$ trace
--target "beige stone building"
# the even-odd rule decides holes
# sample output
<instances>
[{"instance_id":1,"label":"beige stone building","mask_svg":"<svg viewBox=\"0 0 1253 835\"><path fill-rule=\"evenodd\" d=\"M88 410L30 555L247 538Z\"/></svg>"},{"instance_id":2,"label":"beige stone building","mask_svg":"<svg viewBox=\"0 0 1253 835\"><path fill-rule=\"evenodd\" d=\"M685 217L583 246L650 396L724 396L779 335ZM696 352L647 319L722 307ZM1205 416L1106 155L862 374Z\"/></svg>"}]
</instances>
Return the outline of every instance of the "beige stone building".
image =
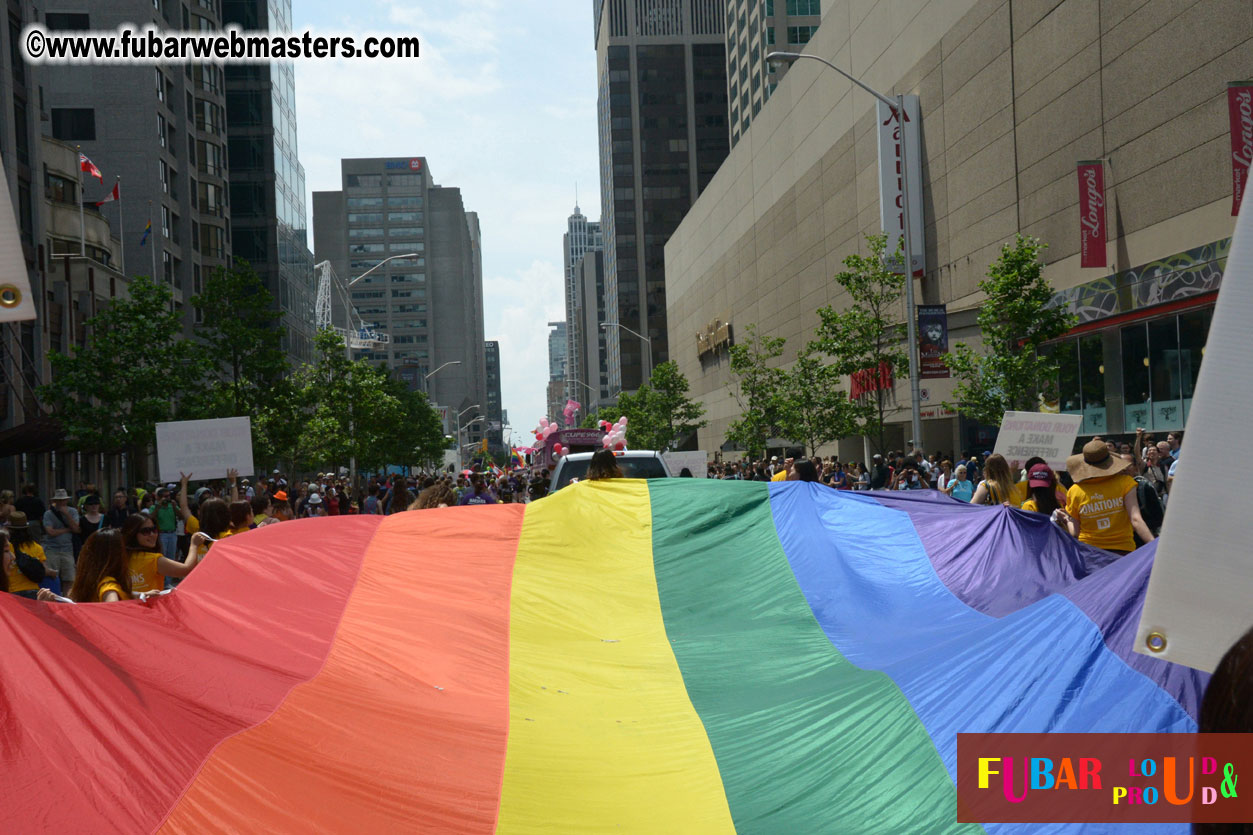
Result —
<instances>
[{"instance_id":1,"label":"beige stone building","mask_svg":"<svg viewBox=\"0 0 1253 835\"><path fill-rule=\"evenodd\" d=\"M1061 410L1084 415L1082 434L1119 434L1146 425L1159 435L1184 426L1231 230L1232 170L1227 83L1253 76L1253 5L1246 0L943 0L903 4L881 0L825 0L820 27L806 47L886 94L913 93L920 97L926 275L915 283L917 304L947 304L950 343L976 340L977 284L1001 247L1019 232L1045 241L1046 275L1081 323L1056 346L1062 358ZM700 449L719 450L728 425L739 413L725 348L697 336L727 321L732 339L749 323L787 340L787 364L812 336L821 306L845 304L832 279L849 253L866 251L863 235L881 230L875 101L817 61L800 61L789 71L665 247L670 351L708 411L709 425L698 435ZM930 450L972 450L990 442L994 431L948 414L941 404L952 396L952 379L922 380L923 447ZM1107 268L1081 268L1078 160L1105 160ZM908 379L896 380L890 447L907 442L911 404ZM839 442L843 459L861 459L866 452L861 438Z\"/></svg>"}]
</instances>

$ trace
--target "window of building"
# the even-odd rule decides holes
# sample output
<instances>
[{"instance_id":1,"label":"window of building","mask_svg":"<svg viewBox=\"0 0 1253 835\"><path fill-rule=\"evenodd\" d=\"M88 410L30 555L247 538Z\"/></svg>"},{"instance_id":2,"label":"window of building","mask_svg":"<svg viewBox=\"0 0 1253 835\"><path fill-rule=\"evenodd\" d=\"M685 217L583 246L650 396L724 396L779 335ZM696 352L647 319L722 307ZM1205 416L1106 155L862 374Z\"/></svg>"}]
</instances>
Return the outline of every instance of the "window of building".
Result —
<instances>
[{"instance_id":1,"label":"window of building","mask_svg":"<svg viewBox=\"0 0 1253 835\"><path fill-rule=\"evenodd\" d=\"M774 0L766 0L765 5L765 15L768 17L772 17L774 14Z\"/></svg>"},{"instance_id":2,"label":"window of building","mask_svg":"<svg viewBox=\"0 0 1253 835\"><path fill-rule=\"evenodd\" d=\"M423 219L423 212L389 212L387 218L389 222L421 222Z\"/></svg>"},{"instance_id":3,"label":"window of building","mask_svg":"<svg viewBox=\"0 0 1253 835\"><path fill-rule=\"evenodd\" d=\"M787 0L787 13L789 16L798 15L810 15L817 16L821 14L820 7L820 0ZM768 14L773 13L768 10Z\"/></svg>"},{"instance_id":4,"label":"window of building","mask_svg":"<svg viewBox=\"0 0 1253 835\"><path fill-rule=\"evenodd\" d=\"M220 186L205 182L199 182L197 188L198 208L202 213L220 217L224 215L223 190Z\"/></svg>"},{"instance_id":5,"label":"window of building","mask_svg":"<svg viewBox=\"0 0 1253 835\"><path fill-rule=\"evenodd\" d=\"M85 13L58 13L50 12L45 14L44 26L47 31L85 31L90 30L89 15Z\"/></svg>"},{"instance_id":6,"label":"window of building","mask_svg":"<svg viewBox=\"0 0 1253 835\"><path fill-rule=\"evenodd\" d=\"M45 191L46 197L54 202L75 205L77 204L77 182L55 174L47 173L45 177Z\"/></svg>"},{"instance_id":7,"label":"window of building","mask_svg":"<svg viewBox=\"0 0 1253 835\"><path fill-rule=\"evenodd\" d=\"M381 175L375 174L369 175L346 175L346 186L350 188L379 188L382 184L382 179Z\"/></svg>"},{"instance_id":8,"label":"window of building","mask_svg":"<svg viewBox=\"0 0 1253 835\"><path fill-rule=\"evenodd\" d=\"M414 187L422 185L422 175L414 173L393 173L387 175L388 187Z\"/></svg>"},{"instance_id":9,"label":"window of building","mask_svg":"<svg viewBox=\"0 0 1253 835\"><path fill-rule=\"evenodd\" d=\"M166 100L165 91L165 81L161 70L158 67L155 71L155 88L158 101L164 102Z\"/></svg>"},{"instance_id":10,"label":"window of building","mask_svg":"<svg viewBox=\"0 0 1253 835\"><path fill-rule=\"evenodd\" d=\"M391 292L391 298L410 298L414 296L414 291L406 289L393 289Z\"/></svg>"},{"instance_id":11,"label":"window of building","mask_svg":"<svg viewBox=\"0 0 1253 835\"><path fill-rule=\"evenodd\" d=\"M172 253L163 250L162 255L162 272L165 282L169 284L173 284L174 268L174 263Z\"/></svg>"},{"instance_id":12,"label":"window of building","mask_svg":"<svg viewBox=\"0 0 1253 835\"><path fill-rule=\"evenodd\" d=\"M195 121L197 129L206 132L217 135L221 133L223 128L223 112L221 107L213 102L197 99L195 103Z\"/></svg>"},{"instance_id":13,"label":"window of building","mask_svg":"<svg viewBox=\"0 0 1253 835\"><path fill-rule=\"evenodd\" d=\"M349 238L379 238L383 236L383 229L380 227L367 227L363 228L349 228L348 235Z\"/></svg>"},{"instance_id":14,"label":"window of building","mask_svg":"<svg viewBox=\"0 0 1253 835\"><path fill-rule=\"evenodd\" d=\"M348 223L383 223L383 213L348 213Z\"/></svg>"},{"instance_id":15,"label":"window of building","mask_svg":"<svg viewBox=\"0 0 1253 835\"><path fill-rule=\"evenodd\" d=\"M163 237L168 240L171 236L171 217L169 208L163 205L161 208L161 228Z\"/></svg>"},{"instance_id":16,"label":"window of building","mask_svg":"<svg viewBox=\"0 0 1253 835\"><path fill-rule=\"evenodd\" d=\"M421 273L408 273L404 274L395 274L391 276L392 283L413 283L417 284L425 282L425 275Z\"/></svg>"},{"instance_id":17,"label":"window of building","mask_svg":"<svg viewBox=\"0 0 1253 835\"><path fill-rule=\"evenodd\" d=\"M200 228L201 236L201 252L208 257L223 258L225 254L225 236L222 228L207 224L202 224Z\"/></svg>"},{"instance_id":18,"label":"window of building","mask_svg":"<svg viewBox=\"0 0 1253 835\"><path fill-rule=\"evenodd\" d=\"M389 249L394 252L423 252L425 248L425 243L418 241L398 241L389 239L387 244Z\"/></svg>"},{"instance_id":19,"label":"window of building","mask_svg":"<svg viewBox=\"0 0 1253 835\"><path fill-rule=\"evenodd\" d=\"M424 235L424 227L411 227L390 227L388 230L389 237L393 237L405 235Z\"/></svg>"},{"instance_id":20,"label":"window of building","mask_svg":"<svg viewBox=\"0 0 1253 835\"><path fill-rule=\"evenodd\" d=\"M818 26L791 26L787 28L789 45L799 45L808 43L817 30Z\"/></svg>"},{"instance_id":21,"label":"window of building","mask_svg":"<svg viewBox=\"0 0 1253 835\"><path fill-rule=\"evenodd\" d=\"M349 245L349 252L353 254L358 254L379 253L383 252L385 248L382 243L357 243Z\"/></svg>"},{"instance_id":22,"label":"window of building","mask_svg":"<svg viewBox=\"0 0 1253 835\"><path fill-rule=\"evenodd\" d=\"M203 140L196 140L196 152L197 171L219 177L224 176L225 160L226 155L222 146ZM249 165L249 160L242 158L237 162L240 170L259 167L259 160ZM232 138L232 155L237 146ZM232 156L232 164L236 165L236 160Z\"/></svg>"},{"instance_id":23,"label":"window of building","mask_svg":"<svg viewBox=\"0 0 1253 835\"><path fill-rule=\"evenodd\" d=\"M400 304L393 306L393 313L427 313L427 306L424 304Z\"/></svg>"},{"instance_id":24,"label":"window of building","mask_svg":"<svg viewBox=\"0 0 1253 835\"><path fill-rule=\"evenodd\" d=\"M418 196L408 196L395 195L387 197L387 205L391 207L421 208L423 204L422 197Z\"/></svg>"},{"instance_id":25,"label":"window of building","mask_svg":"<svg viewBox=\"0 0 1253 835\"><path fill-rule=\"evenodd\" d=\"M377 267L382 262L379 260L354 260L350 262L350 269L357 271L365 271Z\"/></svg>"},{"instance_id":26,"label":"window of building","mask_svg":"<svg viewBox=\"0 0 1253 835\"><path fill-rule=\"evenodd\" d=\"M159 163L159 176L163 192L168 194L170 190L170 177L169 168L166 162L162 160Z\"/></svg>"},{"instance_id":27,"label":"window of building","mask_svg":"<svg viewBox=\"0 0 1253 835\"><path fill-rule=\"evenodd\" d=\"M52 135L57 139L64 141L95 141L96 135L94 108L52 108L51 113Z\"/></svg>"},{"instance_id":28,"label":"window of building","mask_svg":"<svg viewBox=\"0 0 1253 835\"><path fill-rule=\"evenodd\" d=\"M775 30L773 26L771 26L766 28L766 44L770 46L774 45L776 41Z\"/></svg>"},{"instance_id":29,"label":"window of building","mask_svg":"<svg viewBox=\"0 0 1253 835\"><path fill-rule=\"evenodd\" d=\"M370 290L360 291L354 290L351 294L353 300L378 299L384 298L386 294L385 291L379 290Z\"/></svg>"},{"instance_id":30,"label":"window of building","mask_svg":"<svg viewBox=\"0 0 1253 835\"><path fill-rule=\"evenodd\" d=\"M382 207L383 203L383 198L379 197L347 197L346 202L347 208L369 208Z\"/></svg>"}]
</instances>

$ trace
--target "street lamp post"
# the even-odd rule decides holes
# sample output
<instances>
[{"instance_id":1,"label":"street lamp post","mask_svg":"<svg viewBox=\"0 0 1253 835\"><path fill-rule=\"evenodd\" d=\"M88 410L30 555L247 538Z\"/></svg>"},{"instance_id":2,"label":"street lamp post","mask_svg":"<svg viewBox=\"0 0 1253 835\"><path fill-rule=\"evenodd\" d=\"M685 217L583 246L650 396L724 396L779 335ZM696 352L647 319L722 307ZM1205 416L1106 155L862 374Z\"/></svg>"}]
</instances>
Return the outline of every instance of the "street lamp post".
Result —
<instances>
[{"instance_id":1,"label":"street lamp post","mask_svg":"<svg viewBox=\"0 0 1253 835\"><path fill-rule=\"evenodd\" d=\"M647 369L641 376L641 385L650 376L653 369L652 359L651 340L650 338L627 327L617 322L602 322L599 326L603 329L611 326L619 328L637 337L642 340L645 346L645 352Z\"/></svg>"},{"instance_id":2,"label":"street lamp post","mask_svg":"<svg viewBox=\"0 0 1253 835\"><path fill-rule=\"evenodd\" d=\"M345 345L346 357L350 363L349 372L349 379L351 379L352 350L351 345L351 302L345 293ZM361 280L390 261L401 258L409 258L418 257L418 253L405 253L387 257L358 276L345 283L345 291ZM350 470L349 477L350 489L356 491L356 463L355 452L350 455ZM355 427L352 412L352 402L349 406L350 422L350 435L355 446Z\"/></svg>"},{"instance_id":3,"label":"street lamp post","mask_svg":"<svg viewBox=\"0 0 1253 835\"><path fill-rule=\"evenodd\" d=\"M476 415L475 417L458 427L457 437L458 443L458 472L464 469L464 450L468 443L463 445L460 440L462 431L473 425L483 419L483 415Z\"/></svg>"},{"instance_id":4,"label":"street lamp post","mask_svg":"<svg viewBox=\"0 0 1253 835\"><path fill-rule=\"evenodd\" d=\"M571 378L573 382L574 382L588 390L592 397L593 401L598 400L599 396L598 392L589 385L577 379ZM585 407L583 411L585 416L590 412Z\"/></svg>"},{"instance_id":5,"label":"street lamp post","mask_svg":"<svg viewBox=\"0 0 1253 835\"><path fill-rule=\"evenodd\" d=\"M904 95L900 94L895 99L885 96L822 57L806 53L772 52L766 56L767 62L792 64L801 59L813 59L830 68L886 105L896 117L901 131L900 145L901 151L901 198L903 213L904 262L905 278L907 341L912 407L912 428L914 449L920 449L922 443L919 369L918 364L915 303L913 283L912 246L912 234L910 214L907 146L905 130L905 114Z\"/></svg>"},{"instance_id":6,"label":"street lamp post","mask_svg":"<svg viewBox=\"0 0 1253 835\"><path fill-rule=\"evenodd\" d=\"M453 424L457 427L456 439L458 446L458 470L463 469L463 456L461 442L461 430L475 422L478 418L472 420L464 426L460 425L461 417L467 412L476 409L482 408L480 404L474 404L459 412Z\"/></svg>"}]
</instances>

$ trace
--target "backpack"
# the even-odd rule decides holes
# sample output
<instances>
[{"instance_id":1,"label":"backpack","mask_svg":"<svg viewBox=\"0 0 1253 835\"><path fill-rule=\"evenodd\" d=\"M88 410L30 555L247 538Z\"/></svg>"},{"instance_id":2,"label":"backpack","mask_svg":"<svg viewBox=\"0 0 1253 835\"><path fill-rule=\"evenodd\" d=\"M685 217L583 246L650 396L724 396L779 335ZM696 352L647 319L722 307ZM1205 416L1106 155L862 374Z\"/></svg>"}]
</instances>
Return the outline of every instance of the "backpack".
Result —
<instances>
[{"instance_id":1,"label":"backpack","mask_svg":"<svg viewBox=\"0 0 1253 835\"><path fill-rule=\"evenodd\" d=\"M1164 510L1162 504L1152 483L1143 477L1137 477L1137 499L1139 503L1142 518L1149 529L1156 535L1162 524L1164 517Z\"/></svg>"}]
</instances>

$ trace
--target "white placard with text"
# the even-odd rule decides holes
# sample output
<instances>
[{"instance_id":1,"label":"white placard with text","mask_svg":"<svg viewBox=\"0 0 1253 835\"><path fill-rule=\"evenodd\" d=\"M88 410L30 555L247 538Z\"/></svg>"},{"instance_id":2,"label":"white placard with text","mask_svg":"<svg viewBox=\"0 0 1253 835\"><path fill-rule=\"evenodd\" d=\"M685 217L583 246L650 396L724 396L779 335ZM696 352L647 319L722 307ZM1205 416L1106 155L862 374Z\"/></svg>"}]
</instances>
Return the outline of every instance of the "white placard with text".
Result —
<instances>
[{"instance_id":1,"label":"white placard with text","mask_svg":"<svg viewBox=\"0 0 1253 835\"><path fill-rule=\"evenodd\" d=\"M241 477L252 475L254 470L250 417L230 418L156 423L157 450L160 479L163 483L178 483L181 473L185 473L197 480L224 478L230 469L237 469Z\"/></svg>"},{"instance_id":2,"label":"white placard with text","mask_svg":"<svg viewBox=\"0 0 1253 835\"><path fill-rule=\"evenodd\" d=\"M1030 457L1042 457L1054 471L1063 471L1066 467L1066 460L1071 454L1083 417L1078 415L1007 411L1002 420L994 451L1001 455L1013 466L1016 460L1021 467Z\"/></svg>"}]
</instances>

